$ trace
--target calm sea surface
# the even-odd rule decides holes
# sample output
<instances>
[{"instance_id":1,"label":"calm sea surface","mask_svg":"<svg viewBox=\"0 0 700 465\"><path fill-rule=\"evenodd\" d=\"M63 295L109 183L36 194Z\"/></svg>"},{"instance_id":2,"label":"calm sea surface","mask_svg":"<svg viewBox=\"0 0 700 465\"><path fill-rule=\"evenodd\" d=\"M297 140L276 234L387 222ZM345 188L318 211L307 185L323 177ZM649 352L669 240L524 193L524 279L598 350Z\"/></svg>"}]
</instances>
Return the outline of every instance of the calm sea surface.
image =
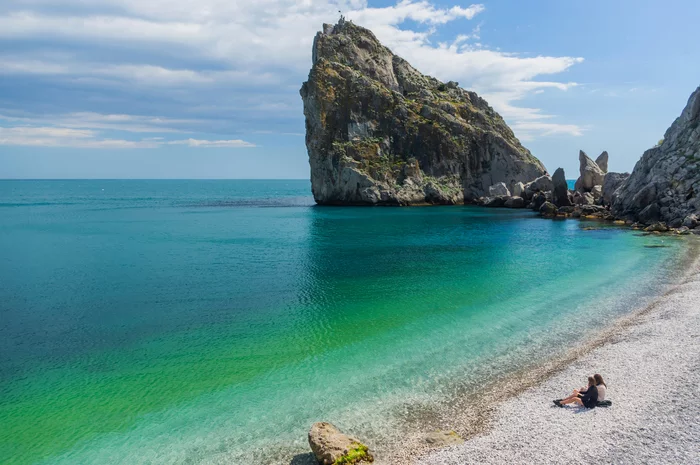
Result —
<instances>
[{"instance_id":1,"label":"calm sea surface","mask_svg":"<svg viewBox=\"0 0 700 465\"><path fill-rule=\"evenodd\" d=\"M493 210L470 207L376 208L313 207L309 181L90 181L0 181L0 461L4 464L111 464L288 463L293 455L307 451L306 432L313 421L326 420L378 441L388 428L400 428L406 406L438 403L477 378L484 382L549 357L653 296L673 273L672 263L684 250L681 242L613 228L585 230L596 223L541 220L528 210Z\"/></svg>"}]
</instances>

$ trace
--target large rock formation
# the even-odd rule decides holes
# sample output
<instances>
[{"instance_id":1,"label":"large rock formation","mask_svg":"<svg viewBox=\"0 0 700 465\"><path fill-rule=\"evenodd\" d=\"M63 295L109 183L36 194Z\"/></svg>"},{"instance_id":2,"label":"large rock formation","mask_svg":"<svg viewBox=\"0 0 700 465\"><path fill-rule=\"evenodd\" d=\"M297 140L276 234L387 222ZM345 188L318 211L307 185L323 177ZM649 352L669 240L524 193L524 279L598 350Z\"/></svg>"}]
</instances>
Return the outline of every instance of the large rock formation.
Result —
<instances>
[{"instance_id":1,"label":"large rock formation","mask_svg":"<svg viewBox=\"0 0 700 465\"><path fill-rule=\"evenodd\" d=\"M381 44L370 31L342 19L336 26L324 25L314 40L312 69L301 90L306 120L306 143L309 155L313 196L318 204L367 205L453 204L472 200L484 195L490 186L502 182L512 191L517 182L525 183L547 173L542 164L523 147L500 116L477 94L462 89L454 82L444 83L422 74Z\"/></svg>"},{"instance_id":2,"label":"large rock formation","mask_svg":"<svg viewBox=\"0 0 700 465\"><path fill-rule=\"evenodd\" d=\"M581 150L579 154L580 168L580 175L575 184L575 190L582 193L587 192L591 192L594 186L601 185L603 184L605 174L598 164L589 157ZM605 156L604 161L607 166L607 152L604 152Z\"/></svg>"},{"instance_id":3,"label":"large rock formation","mask_svg":"<svg viewBox=\"0 0 700 465\"><path fill-rule=\"evenodd\" d=\"M336 427L330 423L324 422L317 422L312 425L308 435L309 444L319 464L323 465L368 463L374 460L372 455L366 446L356 439L344 434Z\"/></svg>"},{"instance_id":4,"label":"large rock formation","mask_svg":"<svg viewBox=\"0 0 700 465\"><path fill-rule=\"evenodd\" d=\"M660 145L646 151L635 166L631 175L617 190L612 207L613 213L617 216L650 224L660 220L672 224L683 222L687 217L700 212L700 86L691 96L684 110L665 133L663 141Z\"/></svg>"}]
</instances>

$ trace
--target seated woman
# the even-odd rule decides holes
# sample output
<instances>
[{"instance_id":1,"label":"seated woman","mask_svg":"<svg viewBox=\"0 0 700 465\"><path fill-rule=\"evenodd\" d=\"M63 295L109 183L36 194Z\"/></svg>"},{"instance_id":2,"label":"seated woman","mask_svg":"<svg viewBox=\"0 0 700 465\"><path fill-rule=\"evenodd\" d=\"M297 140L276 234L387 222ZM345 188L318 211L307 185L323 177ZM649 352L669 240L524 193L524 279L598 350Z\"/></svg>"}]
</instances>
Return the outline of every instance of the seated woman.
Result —
<instances>
[{"instance_id":1,"label":"seated woman","mask_svg":"<svg viewBox=\"0 0 700 465\"><path fill-rule=\"evenodd\" d=\"M598 402L601 402L605 400L606 396L606 394L607 386L602 377L600 374L595 374L594 377L596 381L596 386L598 390Z\"/></svg>"},{"instance_id":2,"label":"seated woman","mask_svg":"<svg viewBox=\"0 0 700 465\"><path fill-rule=\"evenodd\" d=\"M588 385L585 392L578 391L577 396L570 396L565 399L553 401L555 404L561 407L567 404L573 403L588 408L594 408L598 401L598 390L596 386L596 379L591 375L588 379Z\"/></svg>"},{"instance_id":3,"label":"seated woman","mask_svg":"<svg viewBox=\"0 0 700 465\"><path fill-rule=\"evenodd\" d=\"M594 377L596 386L598 390L598 402L604 401L606 396L606 390L607 386L600 374L595 374ZM565 398L556 400L553 402L558 405L562 403L569 403L570 400L577 397L580 398L586 393L588 387L584 387L580 389L574 389L571 395Z\"/></svg>"}]
</instances>

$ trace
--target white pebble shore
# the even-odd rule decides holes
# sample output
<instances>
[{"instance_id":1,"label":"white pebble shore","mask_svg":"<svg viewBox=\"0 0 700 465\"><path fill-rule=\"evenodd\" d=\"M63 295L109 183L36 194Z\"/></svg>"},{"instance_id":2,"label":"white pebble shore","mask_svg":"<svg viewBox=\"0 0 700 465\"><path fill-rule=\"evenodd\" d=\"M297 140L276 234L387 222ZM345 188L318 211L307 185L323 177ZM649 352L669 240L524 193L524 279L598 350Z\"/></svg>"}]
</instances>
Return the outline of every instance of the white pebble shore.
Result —
<instances>
[{"instance_id":1,"label":"white pebble shore","mask_svg":"<svg viewBox=\"0 0 700 465\"><path fill-rule=\"evenodd\" d=\"M634 318L632 324L625 325L604 344L586 353L562 370L535 387L530 388L498 405L489 428L460 445L433 451L413 462L426 465L483 464L572 464L609 463L700 464L700 269L697 260L686 277L649 309ZM586 375L602 373L608 385L607 398L614 403L610 408L587 409L570 406L563 408L556 407L551 400L567 396L573 388L585 385Z\"/></svg>"}]
</instances>

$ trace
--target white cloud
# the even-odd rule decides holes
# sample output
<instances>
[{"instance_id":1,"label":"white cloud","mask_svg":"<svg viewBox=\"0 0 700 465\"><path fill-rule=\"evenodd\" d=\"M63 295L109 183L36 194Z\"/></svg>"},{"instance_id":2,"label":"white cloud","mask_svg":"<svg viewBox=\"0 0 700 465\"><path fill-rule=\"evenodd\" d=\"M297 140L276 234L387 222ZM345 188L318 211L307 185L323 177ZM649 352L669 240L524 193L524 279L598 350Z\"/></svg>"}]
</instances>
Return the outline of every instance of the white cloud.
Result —
<instances>
[{"instance_id":1,"label":"white cloud","mask_svg":"<svg viewBox=\"0 0 700 465\"><path fill-rule=\"evenodd\" d=\"M482 95L514 127L516 134L524 138L557 133L579 135L584 128L559 122L539 109L519 106L518 102L545 89L566 91L577 84L541 78L565 72L583 59L575 57L525 56L489 49L481 43L469 42L480 39L480 25L448 42L435 44L431 40L441 26L452 21L471 20L486 11L483 5L439 7L426 0L402 0L393 5L379 8L369 7L366 0L261 0L254 2L222 0L201 0L195 3L188 0L63 0L64 13L56 14L53 0L8 0L0 18L0 39L47 41L67 53L50 55L44 49L30 50L18 57L6 51L1 56L0 74L31 74L87 84L170 92L174 99L186 93L199 96L202 89L227 88L227 95L251 95L240 89L256 86L290 93L290 99L297 99L296 90L308 71L313 37L323 22L334 22L340 9L346 17L372 30L380 40L423 72L445 80L454 80ZM254 110L278 116L282 107L288 112L290 104L259 90L255 103L238 111ZM93 54L81 54L81 47L102 47L108 44L133 51L134 61L122 58L130 54L108 55L114 62L99 60ZM202 108L225 105L218 100L201 102ZM419 24L415 28L401 29L407 19ZM115 122L93 122L106 128ZM546 126L533 124L548 118Z\"/></svg>"},{"instance_id":2,"label":"white cloud","mask_svg":"<svg viewBox=\"0 0 700 465\"><path fill-rule=\"evenodd\" d=\"M0 127L0 145L50 147L94 148L154 148L159 145L151 141L132 141L128 140L99 138L95 131L48 127Z\"/></svg>"},{"instance_id":3,"label":"white cloud","mask_svg":"<svg viewBox=\"0 0 700 465\"><path fill-rule=\"evenodd\" d=\"M186 140L181 140L166 142L170 145L186 145L190 147L200 147L204 148L211 147L221 147L244 148L256 147L255 144L238 139L234 140L200 140L191 138Z\"/></svg>"},{"instance_id":4,"label":"white cloud","mask_svg":"<svg viewBox=\"0 0 700 465\"><path fill-rule=\"evenodd\" d=\"M106 138L102 136L101 132L89 129L76 129L47 126L16 126L12 127L0 127L0 145L11 146L56 147L87 148L97 149L106 148L118 149L139 148L157 148L169 145L185 145L191 147L247 148L255 147L255 144L238 139L232 140L204 140L192 139L168 141L161 137L151 137L138 140L133 140Z\"/></svg>"},{"instance_id":5,"label":"white cloud","mask_svg":"<svg viewBox=\"0 0 700 465\"><path fill-rule=\"evenodd\" d=\"M522 141L530 141L535 139L538 135L542 135L546 136L551 135L560 135L562 134L574 136L582 136L585 129L579 126L535 121L529 122L527 121L515 122L511 127L519 136Z\"/></svg>"},{"instance_id":6,"label":"white cloud","mask_svg":"<svg viewBox=\"0 0 700 465\"><path fill-rule=\"evenodd\" d=\"M94 129L120 131L134 133L172 133L191 132L181 128L201 123L201 121L192 119L179 119L150 116L118 114L103 114L92 112L79 112L64 114L42 115L12 115L0 109L0 119L14 125L28 125L32 126L49 125L62 128Z\"/></svg>"}]
</instances>

